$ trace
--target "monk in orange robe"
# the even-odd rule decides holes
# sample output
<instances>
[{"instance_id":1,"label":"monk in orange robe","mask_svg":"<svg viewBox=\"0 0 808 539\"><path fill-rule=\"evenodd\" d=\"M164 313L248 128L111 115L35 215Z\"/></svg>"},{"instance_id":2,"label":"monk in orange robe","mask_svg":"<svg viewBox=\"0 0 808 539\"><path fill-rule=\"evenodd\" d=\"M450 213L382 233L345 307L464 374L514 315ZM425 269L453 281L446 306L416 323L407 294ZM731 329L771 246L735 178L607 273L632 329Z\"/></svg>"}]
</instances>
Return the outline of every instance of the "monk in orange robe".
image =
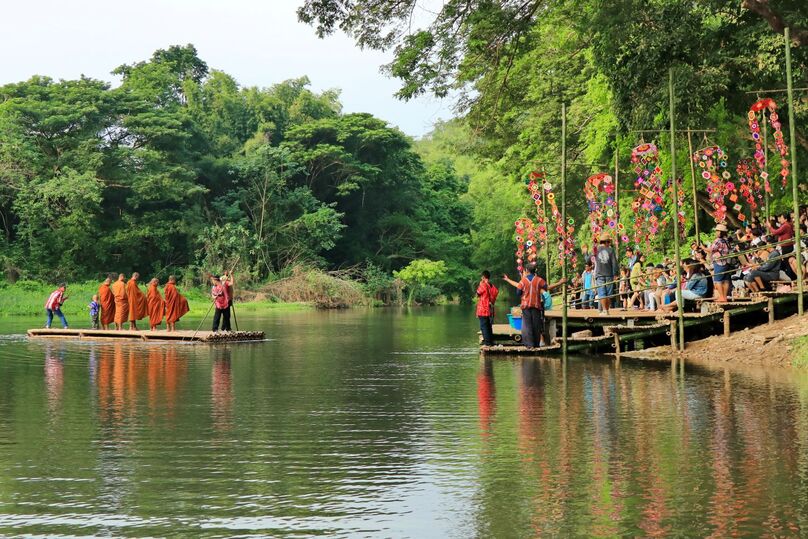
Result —
<instances>
[{"instance_id":1,"label":"monk in orange robe","mask_svg":"<svg viewBox=\"0 0 808 539\"><path fill-rule=\"evenodd\" d=\"M111 281L111 277L107 277L100 286L98 291L99 301L101 308L100 320L102 329L109 330L109 325L114 322L115 312L115 301L114 296L110 288Z\"/></svg>"},{"instance_id":2,"label":"monk in orange robe","mask_svg":"<svg viewBox=\"0 0 808 539\"><path fill-rule=\"evenodd\" d=\"M168 278L168 282L164 290L165 298L166 322L168 331L176 331L175 324L181 317L189 311L189 307L187 299L179 293L176 287L176 279L173 275Z\"/></svg>"},{"instance_id":3,"label":"monk in orange robe","mask_svg":"<svg viewBox=\"0 0 808 539\"><path fill-rule=\"evenodd\" d=\"M150 328L153 332L162 322L165 310L165 303L158 289L159 281L154 277L150 282L147 295L147 309L149 318Z\"/></svg>"},{"instance_id":4,"label":"monk in orange robe","mask_svg":"<svg viewBox=\"0 0 808 539\"><path fill-rule=\"evenodd\" d=\"M124 274L119 274L118 279L111 287L111 290L114 297L115 311L114 317L115 329L118 330L123 330L123 323L128 319L129 311L129 305Z\"/></svg>"},{"instance_id":5,"label":"monk in orange robe","mask_svg":"<svg viewBox=\"0 0 808 539\"><path fill-rule=\"evenodd\" d=\"M128 298L129 310L128 317L130 330L138 330L136 322L144 318L147 313L147 303L146 296L138 285L139 273L135 272L132 275L126 286L126 290Z\"/></svg>"}]
</instances>

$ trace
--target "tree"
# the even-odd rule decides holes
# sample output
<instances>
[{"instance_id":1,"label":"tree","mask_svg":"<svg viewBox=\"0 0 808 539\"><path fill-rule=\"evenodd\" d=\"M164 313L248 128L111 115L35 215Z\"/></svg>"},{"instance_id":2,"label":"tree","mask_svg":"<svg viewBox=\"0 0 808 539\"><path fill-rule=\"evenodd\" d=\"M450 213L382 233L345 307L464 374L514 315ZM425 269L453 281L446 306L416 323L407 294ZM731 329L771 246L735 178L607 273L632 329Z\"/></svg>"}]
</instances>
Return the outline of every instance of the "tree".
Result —
<instances>
[{"instance_id":1,"label":"tree","mask_svg":"<svg viewBox=\"0 0 808 539\"><path fill-rule=\"evenodd\" d=\"M435 283L445 276L447 270L445 262L441 260L437 261L433 261L426 259L418 259L412 261L405 267L398 271L394 272L395 277L399 278L406 284L408 293L407 304L412 304L413 297L419 288Z\"/></svg>"}]
</instances>

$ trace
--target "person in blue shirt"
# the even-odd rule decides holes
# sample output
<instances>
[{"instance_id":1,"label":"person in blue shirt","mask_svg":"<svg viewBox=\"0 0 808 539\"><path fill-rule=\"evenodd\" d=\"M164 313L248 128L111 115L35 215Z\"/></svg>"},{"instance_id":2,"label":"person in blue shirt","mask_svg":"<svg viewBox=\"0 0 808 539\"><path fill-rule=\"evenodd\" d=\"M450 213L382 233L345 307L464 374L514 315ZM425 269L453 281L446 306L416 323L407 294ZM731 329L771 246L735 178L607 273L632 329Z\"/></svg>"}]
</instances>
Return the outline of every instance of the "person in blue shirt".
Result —
<instances>
[{"instance_id":1,"label":"person in blue shirt","mask_svg":"<svg viewBox=\"0 0 808 539\"><path fill-rule=\"evenodd\" d=\"M682 301L701 299L707 294L709 286L708 277L704 274L702 265L691 259L686 260L686 268L687 272L685 284L685 288L681 291ZM670 311L677 309L677 302L674 300L668 304L663 306L663 310Z\"/></svg>"},{"instance_id":2,"label":"person in blue shirt","mask_svg":"<svg viewBox=\"0 0 808 539\"><path fill-rule=\"evenodd\" d=\"M98 301L98 295L92 295L92 301L88 304L89 314L91 319L92 329L99 329L99 319L100 305Z\"/></svg>"},{"instance_id":3,"label":"person in blue shirt","mask_svg":"<svg viewBox=\"0 0 808 539\"><path fill-rule=\"evenodd\" d=\"M590 309L594 308L595 290L593 287L593 270L592 272L593 265L591 261L586 261L585 268L581 276L582 282L581 303L582 309Z\"/></svg>"}]
</instances>

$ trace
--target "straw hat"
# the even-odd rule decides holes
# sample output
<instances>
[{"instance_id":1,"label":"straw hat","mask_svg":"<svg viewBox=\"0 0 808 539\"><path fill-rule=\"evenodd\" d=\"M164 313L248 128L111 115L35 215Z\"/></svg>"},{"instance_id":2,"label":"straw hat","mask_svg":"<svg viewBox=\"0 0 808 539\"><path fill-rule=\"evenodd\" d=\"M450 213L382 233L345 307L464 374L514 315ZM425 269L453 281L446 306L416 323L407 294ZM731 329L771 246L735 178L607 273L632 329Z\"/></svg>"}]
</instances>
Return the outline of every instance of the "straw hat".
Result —
<instances>
[{"instance_id":1,"label":"straw hat","mask_svg":"<svg viewBox=\"0 0 808 539\"><path fill-rule=\"evenodd\" d=\"M717 231L724 232L728 232L727 226L725 224L721 223L715 227L716 232Z\"/></svg>"},{"instance_id":2,"label":"straw hat","mask_svg":"<svg viewBox=\"0 0 808 539\"><path fill-rule=\"evenodd\" d=\"M607 233L603 232L602 234L601 232L600 238L599 238L601 242L607 241L611 241L612 240L611 236Z\"/></svg>"}]
</instances>

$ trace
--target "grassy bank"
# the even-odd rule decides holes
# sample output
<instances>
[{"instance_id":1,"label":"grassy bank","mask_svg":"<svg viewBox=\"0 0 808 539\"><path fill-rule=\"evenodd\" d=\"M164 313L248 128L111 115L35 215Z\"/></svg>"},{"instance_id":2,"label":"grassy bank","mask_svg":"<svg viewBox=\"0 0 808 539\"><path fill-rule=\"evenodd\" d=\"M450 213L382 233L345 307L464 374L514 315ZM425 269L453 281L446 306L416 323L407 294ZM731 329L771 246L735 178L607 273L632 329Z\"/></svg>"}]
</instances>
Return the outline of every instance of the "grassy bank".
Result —
<instances>
[{"instance_id":1,"label":"grassy bank","mask_svg":"<svg viewBox=\"0 0 808 539\"><path fill-rule=\"evenodd\" d=\"M804 368L808 367L808 336L804 336L793 340L791 344L791 349L793 365L796 367L800 367Z\"/></svg>"},{"instance_id":2,"label":"grassy bank","mask_svg":"<svg viewBox=\"0 0 808 539\"><path fill-rule=\"evenodd\" d=\"M11 284L0 280L0 316L25 316L40 315L44 313L44 304L50 293L55 289L55 285L32 281L21 281ZM88 317L88 306L93 294L97 293L99 282L70 283L67 290L68 299L62 309L67 317ZM253 295L254 299L236 304L240 312L258 313L273 310L298 310L311 308L310 304L303 302L293 302L273 301L273 299L263 295L259 297ZM190 309L190 316L204 316L210 305L210 301L207 288L179 289L188 298Z\"/></svg>"}]
</instances>

